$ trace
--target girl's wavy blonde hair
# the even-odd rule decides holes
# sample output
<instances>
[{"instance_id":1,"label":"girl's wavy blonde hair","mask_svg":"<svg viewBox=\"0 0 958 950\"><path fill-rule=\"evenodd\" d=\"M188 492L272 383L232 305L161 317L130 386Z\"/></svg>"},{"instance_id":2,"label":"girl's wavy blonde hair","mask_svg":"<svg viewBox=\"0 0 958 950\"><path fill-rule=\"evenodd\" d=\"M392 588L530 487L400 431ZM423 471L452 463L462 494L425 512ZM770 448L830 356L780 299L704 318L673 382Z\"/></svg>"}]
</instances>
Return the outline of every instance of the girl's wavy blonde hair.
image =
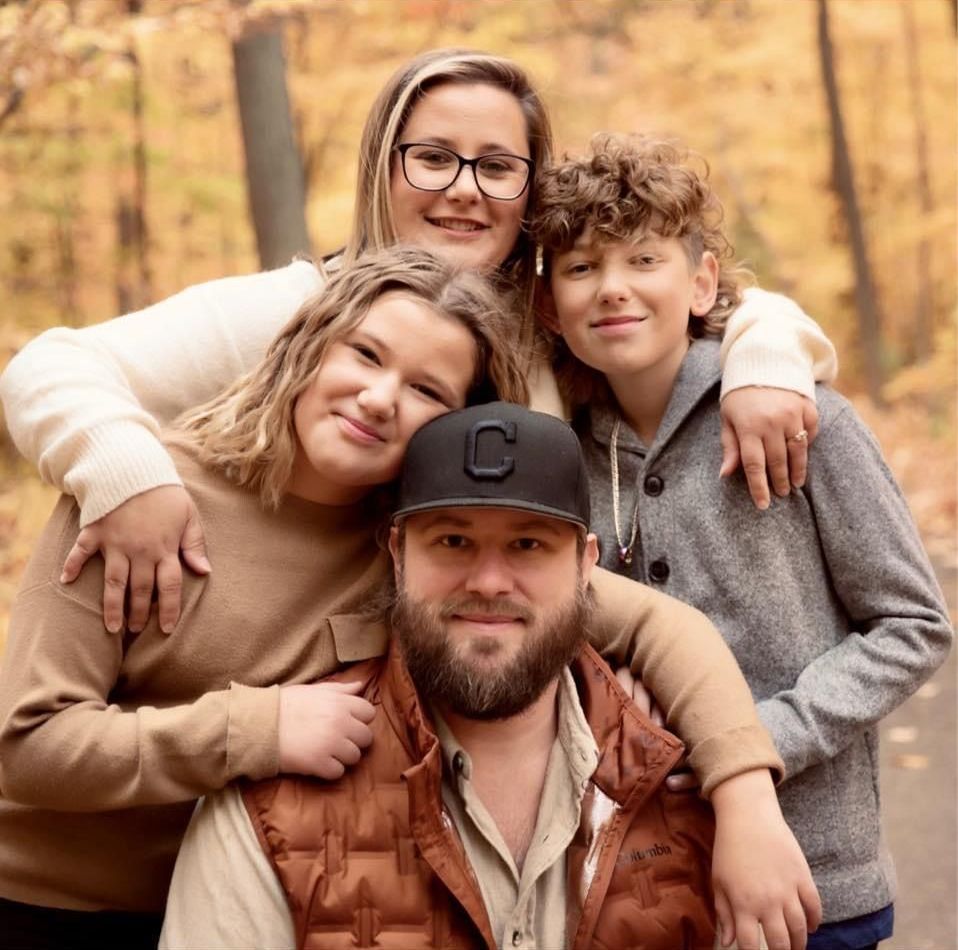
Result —
<instances>
[{"instance_id":1,"label":"girl's wavy blonde hair","mask_svg":"<svg viewBox=\"0 0 958 950\"><path fill-rule=\"evenodd\" d=\"M709 172L706 161L670 140L603 133L592 137L589 154L579 159L566 156L562 162L542 171L538 179L537 211L531 225L532 234L542 249L544 275L547 280L553 256L568 251L588 228L598 241L635 241L648 232L681 239L691 266L698 266L704 252L712 252L719 265L718 290L714 306L703 318L689 314L690 337L721 336L728 318L741 302L742 291L753 279L750 271L734 259L734 251L723 230L723 208L708 182ZM554 336L554 365L560 385L576 406L584 404L609 392L603 375L578 361L559 337Z\"/></svg>"},{"instance_id":2,"label":"girl's wavy blonde hair","mask_svg":"<svg viewBox=\"0 0 958 950\"><path fill-rule=\"evenodd\" d=\"M439 49L423 53L409 61L388 80L370 110L361 139L357 188L352 234L343 253L347 264L367 250L389 246L398 240L390 200L391 173L397 145L411 113L424 94L437 85L483 83L504 90L515 98L525 116L530 156L539 170L552 161L553 139L550 120L544 104L525 71L518 64L506 58L464 49ZM522 358L528 366L535 350L536 332L533 307L536 282L535 245L524 229L511 253L492 276L501 292L510 297L516 311L512 331ZM527 220L535 211L536 195L533 178L528 191Z\"/></svg>"},{"instance_id":3,"label":"girl's wavy blonde hair","mask_svg":"<svg viewBox=\"0 0 958 950\"><path fill-rule=\"evenodd\" d=\"M169 435L170 440L193 447L201 464L223 474L229 481L258 493L265 508L278 508L292 471L298 442L292 414L298 397L311 382L330 346L350 333L363 320L373 302L389 291L399 291L426 304L439 314L462 324L471 333L477 348L476 368L466 399L467 405L500 399L526 404L528 398L527 384L514 355L509 328L511 317L504 311L494 288L480 275L460 271L434 255L421 249L397 246L364 255L335 274L325 288L303 305L272 343L260 364L209 402L177 419Z\"/></svg>"}]
</instances>

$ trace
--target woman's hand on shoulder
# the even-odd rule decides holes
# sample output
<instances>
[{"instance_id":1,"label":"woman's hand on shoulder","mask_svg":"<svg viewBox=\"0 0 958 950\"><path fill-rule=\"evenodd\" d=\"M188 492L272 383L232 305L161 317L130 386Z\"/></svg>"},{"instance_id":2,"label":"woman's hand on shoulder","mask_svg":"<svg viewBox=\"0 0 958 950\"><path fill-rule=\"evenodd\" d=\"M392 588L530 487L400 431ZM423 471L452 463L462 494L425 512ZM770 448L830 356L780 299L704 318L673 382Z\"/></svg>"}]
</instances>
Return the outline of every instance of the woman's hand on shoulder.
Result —
<instances>
[{"instance_id":1,"label":"woman's hand on shoulder","mask_svg":"<svg viewBox=\"0 0 958 950\"><path fill-rule=\"evenodd\" d=\"M198 574L208 574L211 568L206 552L204 536L196 508L188 492L182 486L170 485L149 490L131 498L106 515L82 528L63 566L60 583L73 583L89 559L100 552L104 560L103 616L106 629L114 634L122 628L125 597L129 591L128 630L137 632L143 629L149 617L153 592L156 588L159 626L166 633L171 633L180 616L182 582L181 551L184 562Z\"/></svg>"},{"instance_id":2,"label":"woman's hand on shoulder","mask_svg":"<svg viewBox=\"0 0 958 950\"><path fill-rule=\"evenodd\" d=\"M794 391L769 387L750 386L733 390L722 399L721 407L723 459L719 477L729 476L741 465L747 481L750 494L756 507L764 510L770 505L769 482L777 495L785 497L793 486L799 488L804 485L807 471L807 451L818 432L818 410L812 400Z\"/></svg>"}]
</instances>

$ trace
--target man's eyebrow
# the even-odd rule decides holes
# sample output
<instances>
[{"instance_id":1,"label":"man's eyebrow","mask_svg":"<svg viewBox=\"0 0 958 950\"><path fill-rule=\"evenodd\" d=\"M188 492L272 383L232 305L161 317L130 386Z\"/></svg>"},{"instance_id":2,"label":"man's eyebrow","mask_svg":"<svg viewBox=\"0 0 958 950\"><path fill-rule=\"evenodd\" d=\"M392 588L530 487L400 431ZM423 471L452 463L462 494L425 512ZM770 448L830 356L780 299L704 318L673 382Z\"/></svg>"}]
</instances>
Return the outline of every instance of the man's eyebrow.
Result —
<instances>
[{"instance_id":1,"label":"man's eyebrow","mask_svg":"<svg viewBox=\"0 0 958 950\"><path fill-rule=\"evenodd\" d=\"M532 531L544 531L558 537L562 535L563 531L558 519L547 517L534 517L529 519L510 525L510 529L515 532ZM563 526L567 522L562 522Z\"/></svg>"},{"instance_id":2,"label":"man's eyebrow","mask_svg":"<svg viewBox=\"0 0 958 950\"><path fill-rule=\"evenodd\" d=\"M446 526L458 528L468 528L472 523L469 519L459 516L452 515L447 512L437 512L431 516L425 518L425 522L422 526L423 530Z\"/></svg>"}]
</instances>

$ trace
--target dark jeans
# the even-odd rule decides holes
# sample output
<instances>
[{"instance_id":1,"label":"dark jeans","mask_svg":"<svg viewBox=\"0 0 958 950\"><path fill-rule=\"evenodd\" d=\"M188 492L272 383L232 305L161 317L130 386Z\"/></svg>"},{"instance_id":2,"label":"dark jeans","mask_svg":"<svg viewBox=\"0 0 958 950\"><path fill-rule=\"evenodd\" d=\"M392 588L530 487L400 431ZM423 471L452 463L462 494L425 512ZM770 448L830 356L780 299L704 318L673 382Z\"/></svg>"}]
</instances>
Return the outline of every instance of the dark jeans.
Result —
<instances>
[{"instance_id":1,"label":"dark jeans","mask_svg":"<svg viewBox=\"0 0 958 950\"><path fill-rule=\"evenodd\" d=\"M876 912L847 920L821 925L815 933L809 935L807 950L876 950L878 942L892 936L894 921L894 905L889 905Z\"/></svg>"},{"instance_id":2,"label":"dark jeans","mask_svg":"<svg viewBox=\"0 0 958 950\"><path fill-rule=\"evenodd\" d=\"M87 912L30 905L0 898L0 950L131 950L156 950L163 919L161 914L137 913L117 911Z\"/></svg>"}]
</instances>

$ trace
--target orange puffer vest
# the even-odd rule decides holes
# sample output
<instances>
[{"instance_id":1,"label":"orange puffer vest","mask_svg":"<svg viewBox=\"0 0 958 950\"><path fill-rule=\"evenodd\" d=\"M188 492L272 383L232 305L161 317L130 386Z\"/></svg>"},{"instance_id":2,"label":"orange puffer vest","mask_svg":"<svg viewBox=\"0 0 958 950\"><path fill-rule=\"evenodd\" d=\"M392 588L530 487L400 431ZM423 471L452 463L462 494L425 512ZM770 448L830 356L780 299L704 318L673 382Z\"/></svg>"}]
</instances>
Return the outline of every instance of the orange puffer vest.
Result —
<instances>
[{"instance_id":1,"label":"orange puffer vest","mask_svg":"<svg viewBox=\"0 0 958 950\"><path fill-rule=\"evenodd\" d=\"M256 833L287 894L299 947L311 950L363 947L406 949L496 947L479 887L441 798L442 750L395 647L387 657L355 665L332 679L364 680L366 698L380 707L372 723L374 741L363 759L336 783L288 776L247 786L242 795ZM586 645L572 668L580 699L601 755L583 798L580 827L567 852L566 944L572 948L641 948L656 950L714 946L710 869L714 822L709 806L691 793L667 793L662 782L683 753L681 743L640 715L599 656Z\"/></svg>"}]
</instances>

